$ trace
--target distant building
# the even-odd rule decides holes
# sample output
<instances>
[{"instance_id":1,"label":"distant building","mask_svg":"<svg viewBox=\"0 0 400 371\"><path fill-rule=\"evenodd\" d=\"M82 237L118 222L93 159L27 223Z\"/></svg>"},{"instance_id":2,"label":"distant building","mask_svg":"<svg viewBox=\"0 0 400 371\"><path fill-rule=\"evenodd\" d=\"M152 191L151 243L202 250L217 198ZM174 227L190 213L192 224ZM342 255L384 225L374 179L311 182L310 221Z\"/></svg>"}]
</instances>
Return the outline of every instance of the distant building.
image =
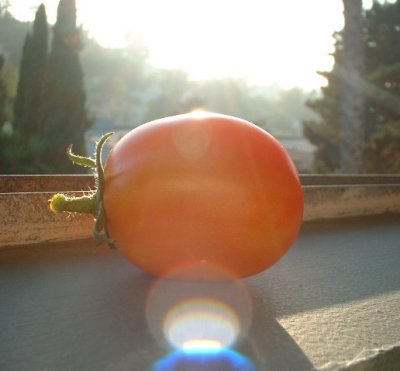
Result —
<instances>
[{"instance_id":1,"label":"distant building","mask_svg":"<svg viewBox=\"0 0 400 371\"><path fill-rule=\"evenodd\" d=\"M314 154L316 147L312 144L304 137L296 137L280 138L276 138L281 142L288 152L296 166L299 173L309 173L313 172Z\"/></svg>"}]
</instances>

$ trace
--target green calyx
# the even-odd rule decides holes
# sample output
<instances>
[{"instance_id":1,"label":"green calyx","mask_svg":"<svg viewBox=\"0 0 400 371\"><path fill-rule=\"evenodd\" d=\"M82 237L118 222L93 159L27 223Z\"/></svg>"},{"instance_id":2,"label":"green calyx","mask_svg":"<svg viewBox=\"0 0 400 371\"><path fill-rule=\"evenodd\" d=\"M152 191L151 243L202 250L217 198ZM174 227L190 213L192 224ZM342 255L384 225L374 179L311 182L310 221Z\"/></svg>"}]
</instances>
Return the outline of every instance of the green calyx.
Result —
<instances>
[{"instance_id":1,"label":"green calyx","mask_svg":"<svg viewBox=\"0 0 400 371\"><path fill-rule=\"evenodd\" d=\"M77 165L93 169L96 177L96 190L89 195L77 197L70 197L63 194L55 194L49 201L50 208L54 213L67 212L72 212L85 213L93 215L95 220L95 224L93 232L94 239L98 244L106 242L112 247L115 247L108 233L106 218L106 213L103 204L104 180L104 170L101 158L102 150L105 143L114 133L108 133L102 136L96 147L95 158L80 156L72 153L72 145L68 147L67 154L73 163Z\"/></svg>"}]
</instances>

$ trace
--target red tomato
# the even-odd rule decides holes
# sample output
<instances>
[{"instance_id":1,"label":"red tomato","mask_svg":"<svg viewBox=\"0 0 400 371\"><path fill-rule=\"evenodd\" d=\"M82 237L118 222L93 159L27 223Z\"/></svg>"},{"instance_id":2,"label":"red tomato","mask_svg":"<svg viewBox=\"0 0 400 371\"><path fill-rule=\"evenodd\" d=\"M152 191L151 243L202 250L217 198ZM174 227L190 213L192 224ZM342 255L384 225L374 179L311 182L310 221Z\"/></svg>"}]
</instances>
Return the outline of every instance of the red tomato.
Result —
<instances>
[{"instance_id":1,"label":"red tomato","mask_svg":"<svg viewBox=\"0 0 400 371\"><path fill-rule=\"evenodd\" d=\"M107 216L109 233L122 253L137 266L157 276L165 276L173 269L187 265L206 264L221 266L239 277L255 274L273 265L285 254L297 236L302 221L303 209L303 194L296 170L288 154L281 144L269 134L251 123L238 118L211 113L198 112L160 119L135 128L121 139L112 150L105 166L104 206Z\"/></svg>"}]
</instances>

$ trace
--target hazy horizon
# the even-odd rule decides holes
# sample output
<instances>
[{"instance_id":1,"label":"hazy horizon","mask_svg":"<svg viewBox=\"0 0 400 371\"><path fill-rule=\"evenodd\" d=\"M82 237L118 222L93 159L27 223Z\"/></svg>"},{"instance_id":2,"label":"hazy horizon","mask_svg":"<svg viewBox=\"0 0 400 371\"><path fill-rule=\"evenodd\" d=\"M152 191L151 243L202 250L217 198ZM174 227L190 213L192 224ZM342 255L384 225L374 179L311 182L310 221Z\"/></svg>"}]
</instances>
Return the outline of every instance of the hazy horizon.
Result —
<instances>
[{"instance_id":1,"label":"hazy horizon","mask_svg":"<svg viewBox=\"0 0 400 371\"><path fill-rule=\"evenodd\" d=\"M180 69L186 71L191 79L197 80L229 77L242 78L252 85L271 86L276 85L284 89L299 87L305 90L319 89L326 81L316 73L332 69L333 59L329 54L334 50L333 33L343 28L342 0L305 0L301 2L293 0L278 1L266 0L211 0L195 1L171 0L167 3L161 0L133 0L126 4L123 0L115 0L111 3L102 3L76 0L78 23L103 47L117 48L132 45L140 45L148 49L150 62L154 67ZM41 3L45 4L49 23L55 23L58 1L10 0L10 11L18 20L33 21L35 10ZM364 2L367 7L370 0Z\"/></svg>"}]
</instances>

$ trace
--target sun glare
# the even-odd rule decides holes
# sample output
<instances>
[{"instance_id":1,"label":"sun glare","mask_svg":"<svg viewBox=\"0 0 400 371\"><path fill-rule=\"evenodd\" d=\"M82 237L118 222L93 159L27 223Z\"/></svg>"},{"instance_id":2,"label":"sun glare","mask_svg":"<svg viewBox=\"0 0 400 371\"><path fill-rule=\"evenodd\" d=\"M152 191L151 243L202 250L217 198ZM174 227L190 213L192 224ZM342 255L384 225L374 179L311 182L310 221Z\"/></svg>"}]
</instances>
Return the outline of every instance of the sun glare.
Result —
<instances>
[{"instance_id":1,"label":"sun glare","mask_svg":"<svg viewBox=\"0 0 400 371\"><path fill-rule=\"evenodd\" d=\"M208 351L215 350L219 350L223 348L222 344L219 341L211 339L193 339L187 341L183 343L182 348L182 349L187 351L194 350L198 351L203 349L204 350L210 352Z\"/></svg>"},{"instance_id":2,"label":"sun glare","mask_svg":"<svg viewBox=\"0 0 400 371\"><path fill-rule=\"evenodd\" d=\"M132 0L128 2L121 0L115 0L111 3L77 0L78 20L88 32L104 46L114 48L123 47L128 44L145 45L149 51L150 60L155 67L185 69L191 79L206 79L226 77L235 77L247 79L250 83L262 85L276 83L284 87L301 86L305 88L319 87L323 81L315 71L331 69L332 60L329 54L333 49L332 32L341 28L343 23L341 2L336 0L275 1L271 0L187 0ZM32 21L33 7L40 3L33 0L13 1L12 10L21 18ZM44 0L50 22L54 22L57 2Z\"/></svg>"},{"instance_id":3,"label":"sun glare","mask_svg":"<svg viewBox=\"0 0 400 371\"><path fill-rule=\"evenodd\" d=\"M207 79L232 76L244 78L255 84L277 83L285 87L297 85L307 87L320 85L322 80L316 73L317 70L330 69L332 62L329 53L333 50L332 35L333 31L341 27L341 11L340 2L311 0L301 2L293 1L282 1L249 0L243 1L219 0L187 1L171 0L167 2L157 2L158 11L147 15L152 21L139 25L150 49L152 63L159 67L175 68L180 67L187 70L192 79Z\"/></svg>"}]
</instances>

